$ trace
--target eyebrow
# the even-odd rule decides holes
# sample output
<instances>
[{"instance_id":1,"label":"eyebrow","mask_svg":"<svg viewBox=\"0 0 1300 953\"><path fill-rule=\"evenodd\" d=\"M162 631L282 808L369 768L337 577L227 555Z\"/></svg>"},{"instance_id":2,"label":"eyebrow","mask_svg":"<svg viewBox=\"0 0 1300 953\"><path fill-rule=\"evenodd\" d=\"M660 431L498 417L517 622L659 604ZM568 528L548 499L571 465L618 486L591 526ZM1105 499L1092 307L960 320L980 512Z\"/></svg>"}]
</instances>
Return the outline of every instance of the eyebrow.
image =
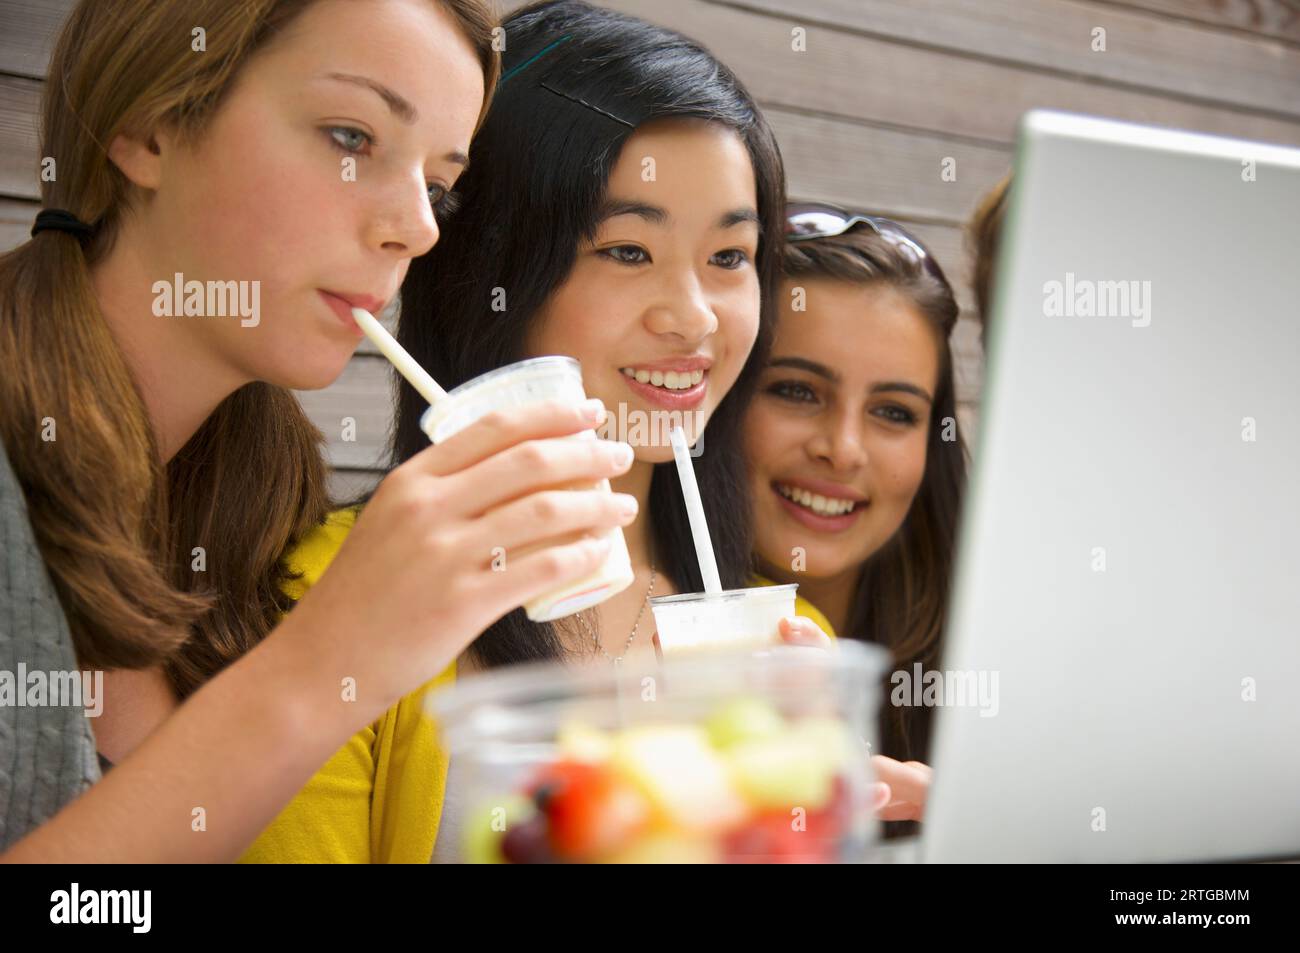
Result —
<instances>
[{"instance_id":1,"label":"eyebrow","mask_svg":"<svg viewBox=\"0 0 1300 953\"><path fill-rule=\"evenodd\" d=\"M622 215L635 215L652 224L663 226L671 223L672 217L665 208L635 201L614 199L606 201L599 209L596 220L598 224L610 218ZM715 227L724 230L743 223L761 224L757 211L750 207L732 209L720 216Z\"/></svg>"},{"instance_id":2,"label":"eyebrow","mask_svg":"<svg viewBox=\"0 0 1300 953\"><path fill-rule=\"evenodd\" d=\"M353 84L370 90L381 97L392 114L404 124L413 125L419 120L419 113L415 106L408 100L384 84L365 76L339 72L322 73L322 78ZM460 150L453 150L444 155L445 160L466 167L469 161L468 156Z\"/></svg>"},{"instance_id":3,"label":"eyebrow","mask_svg":"<svg viewBox=\"0 0 1300 953\"><path fill-rule=\"evenodd\" d=\"M770 361L768 367L784 367L804 370L838 385L841 381L840 375L826 365L805 358L795 357L780 357ZM886 381L874 384L870 389L871 393L901 392L913 395L933 405L933 399L927 391L913 384L903 381Z\"/></svg>"},{"instance_id":4,"label":"eyebrow","mask_svg":"<svg viewBox=\"0 0 1300 953\"><path fill-rule=\"evenodd\" d=\"M751 223L761 228L761 221L755 208L745 207L730 211L721 216L718 222L719 229L727 229L739 224Z\"/></svg>"},{"instance_id":5,"label":"eyebrow","mask_svg":"<svg viewBox=\"0 0 1300 953\"><path fill-rule=\"evenodd\" d=\"M933 405L933 399L927 391L913 384L903 381L890 381L874 384L871 389L871 393L899 392L911 394Z\"/></svg>"},{"instance_id":6,"label":"eyebrow","mask_svg":"<svg viewBox=\"0 0 1300 953\"><path fill-rule=\"evenodd\" d=\"M603 222L610 218L625 215L634 215L642 218L651 224L660 225L666 225L672 218L664 208L633 201L619 200L609 200L600 207L597 216L597 222Z\"/></svg>"}]
</instances>

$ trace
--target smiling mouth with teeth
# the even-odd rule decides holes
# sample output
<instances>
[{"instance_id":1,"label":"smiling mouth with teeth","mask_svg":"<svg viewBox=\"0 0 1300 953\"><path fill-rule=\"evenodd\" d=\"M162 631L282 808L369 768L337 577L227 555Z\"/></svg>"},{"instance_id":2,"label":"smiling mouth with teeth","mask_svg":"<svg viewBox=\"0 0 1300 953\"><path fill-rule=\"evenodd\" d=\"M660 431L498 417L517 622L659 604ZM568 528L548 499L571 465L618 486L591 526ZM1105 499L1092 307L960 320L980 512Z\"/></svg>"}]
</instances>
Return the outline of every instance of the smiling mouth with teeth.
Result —
<instances>
[{"instance_id":1,"label":"smiling mouth with teeth","mask_svg":"<svg viewBox=\"0 0 1300 953\"><path fill-rule=\"evenodd\" d=\"M851 512L858 506L858 501L833 498L813 493L803 489L782 484L776 482L775 487L779 493L788 499L820 515L827 516L843 515Z\"/></svg>"},{"instance_id":2,"label":"smiling mouth with teeth","mask_svg":"<svg viewBox=\"0 0 1300 953\"><path fill-rule=\"evenodd\" d=\"M628 367L622 367L621 371L624 375L643 384L648 384L670 390L685 390L698 384L702 381L704 374L703 370L687 371L650 371Z\"/></svg>"}]
</instances>

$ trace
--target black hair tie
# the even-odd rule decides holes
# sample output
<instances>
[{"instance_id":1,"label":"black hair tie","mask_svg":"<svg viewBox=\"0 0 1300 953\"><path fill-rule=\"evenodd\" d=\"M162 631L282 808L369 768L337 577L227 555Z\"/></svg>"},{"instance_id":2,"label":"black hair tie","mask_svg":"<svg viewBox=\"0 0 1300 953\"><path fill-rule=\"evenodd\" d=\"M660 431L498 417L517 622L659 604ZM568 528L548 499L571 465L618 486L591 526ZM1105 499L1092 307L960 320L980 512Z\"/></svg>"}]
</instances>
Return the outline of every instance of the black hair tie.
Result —
<instances>
[{"instance_id":1,"label":"black hair tie","mask_svg":"<svg viewBox=\"0 0 1300 953\"><path fill-rule=\"evenodd\" d=\"M33 238L42 231L50 230L67 232L75 236L83 244L96 233L94 226L86 224L80 220L71 212L61 209L43 209L37 215L30 234Z\"/></svg>"}]
</instances>

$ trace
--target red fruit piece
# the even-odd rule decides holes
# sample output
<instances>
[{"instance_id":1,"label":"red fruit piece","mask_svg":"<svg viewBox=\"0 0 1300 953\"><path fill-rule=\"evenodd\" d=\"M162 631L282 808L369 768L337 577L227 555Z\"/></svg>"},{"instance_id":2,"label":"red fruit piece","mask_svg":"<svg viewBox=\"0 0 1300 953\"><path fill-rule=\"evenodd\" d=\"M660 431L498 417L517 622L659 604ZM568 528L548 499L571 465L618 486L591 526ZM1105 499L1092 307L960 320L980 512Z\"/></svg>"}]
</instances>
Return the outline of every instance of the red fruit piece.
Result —
<instances>
[{"instance_id":1,"label":"red fruit piece","mask_svg":"<svg viewBox=\"0 0 1300 953\"><path fill-rule=\"evenodd\" d=\"M650 820L650 805L638 789L603 765L577 762L559 762L544 770L533 787L532 794L547 822L548 842L557 856L569 860L593 860L623 847L644 830Z\"/></svg>"},{"instance_id":2,"label":"red fruit piece","mask_svg":"<svg viewBox=\"0 0 1300 953\"><path fill-rule=\"evenodd\" d=\"M790 813L771 812L761 814L726 836L723 840L724 860L728 863L829 863L835 859L834 841L801 829L796 817Z\"/></svg>"},{"instance_id":3,"label":"red fruit piece","mask_svg":"<svg viewBox=\"0 0 1300 953\"><path fill-rule=\"evenodd\" d=\"M547 765L540 770L526 789L528 796L533 798L538 810L545 812L549 803L554 797L559 796L576 781L580 783L591 766L584 762L568 761L559 761Z\"/></svg>"}]
</instances>

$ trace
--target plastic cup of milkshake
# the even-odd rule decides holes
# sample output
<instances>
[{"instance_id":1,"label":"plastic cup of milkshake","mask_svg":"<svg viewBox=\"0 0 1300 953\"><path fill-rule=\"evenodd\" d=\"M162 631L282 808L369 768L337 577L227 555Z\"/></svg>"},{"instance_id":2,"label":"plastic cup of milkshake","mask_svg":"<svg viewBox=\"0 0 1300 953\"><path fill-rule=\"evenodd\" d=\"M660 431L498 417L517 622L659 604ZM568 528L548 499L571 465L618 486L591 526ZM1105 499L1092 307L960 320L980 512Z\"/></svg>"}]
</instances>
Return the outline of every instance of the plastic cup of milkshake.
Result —
<instances>
[{"instance_id":1,"label":"plastic cup of milkshake","mask_svg":"<svg viewBox=\"0 0 1300 953\"><path fill-rule=\"evenodd\" d=\"M780 644L779 622L781 618L795 615L795 593L798 584L783 585L727 590L716 593L691 593L650 598L650 602L657 628L660 647L665 655L694 650L748 647L756 649Z\"/></svg>"},{"instance_id":2,"label":"plastic cup of milkshake","mask_svg":"<svg viewBox=\"0 0 1300 953\"><path fill-rule=\"evenodd\" d=\"M453 389L426 410L419 425L434 444L441 443L493 411L556 400L578 404L586 399L579 362L567 356L546 356L514 363L479 376ZM537 622L556 620L598 604L630 585L634 577L622 528L616 527L607 533L610 545L605 562L592 574L539 596L524 606L528 619ZM565 439L595 440L599 438L589 429ZM593 487L581 486L572 489L599 489L611 493L609 481L604 479Z\"/></svg>"}]
</instances>

